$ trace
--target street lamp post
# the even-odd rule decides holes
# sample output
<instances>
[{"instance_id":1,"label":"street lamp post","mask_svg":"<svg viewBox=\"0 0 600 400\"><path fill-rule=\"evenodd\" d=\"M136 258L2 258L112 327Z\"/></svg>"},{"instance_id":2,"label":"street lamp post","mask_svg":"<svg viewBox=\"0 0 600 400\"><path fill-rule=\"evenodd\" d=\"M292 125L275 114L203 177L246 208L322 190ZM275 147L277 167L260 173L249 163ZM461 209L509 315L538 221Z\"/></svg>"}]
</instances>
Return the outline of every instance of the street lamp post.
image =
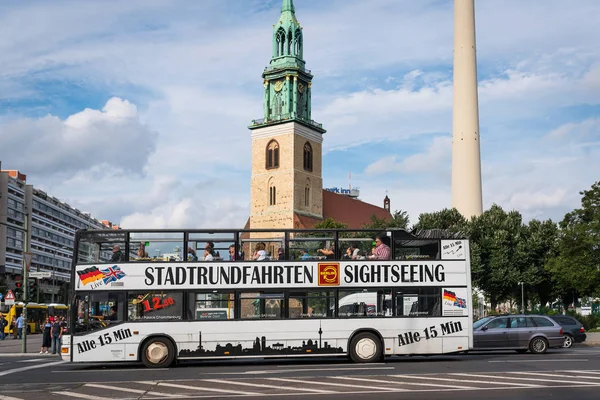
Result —
<instances>
[{"instance_id":1,"label":"street lamp post","mask_svg":"<svg viewBox=\"0 0 600 400\"><path fill-rule=\"evenodd\" d=\"M524 297L524 282L519 282L519 285L521 285L521 309L523 314L525 314Z\"/></svg>"}]
</instances>

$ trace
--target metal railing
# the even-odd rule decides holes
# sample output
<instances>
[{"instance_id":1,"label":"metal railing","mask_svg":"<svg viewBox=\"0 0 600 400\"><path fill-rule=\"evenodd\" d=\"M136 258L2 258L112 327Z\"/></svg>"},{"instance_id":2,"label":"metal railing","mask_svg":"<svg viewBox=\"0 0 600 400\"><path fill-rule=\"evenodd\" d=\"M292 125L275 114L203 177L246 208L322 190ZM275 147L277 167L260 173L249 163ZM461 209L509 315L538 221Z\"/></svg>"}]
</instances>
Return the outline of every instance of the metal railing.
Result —
<instances>
[{"instance_id":1,"label":"metal railing","mask_svg":"<svg viewBox=\"0 0 600 400\"><path fill-rule=\"evenodd\" d=\"M315 121L311 119L306 119L299 116L295 116L292 114L282 114L282 115L270 117L266 119L265 118L257 119L252 120L251 126L265 125L281 121L292 120L299 120L321 129L322 129L322 124Z\"/></svg>"}]
</instances>

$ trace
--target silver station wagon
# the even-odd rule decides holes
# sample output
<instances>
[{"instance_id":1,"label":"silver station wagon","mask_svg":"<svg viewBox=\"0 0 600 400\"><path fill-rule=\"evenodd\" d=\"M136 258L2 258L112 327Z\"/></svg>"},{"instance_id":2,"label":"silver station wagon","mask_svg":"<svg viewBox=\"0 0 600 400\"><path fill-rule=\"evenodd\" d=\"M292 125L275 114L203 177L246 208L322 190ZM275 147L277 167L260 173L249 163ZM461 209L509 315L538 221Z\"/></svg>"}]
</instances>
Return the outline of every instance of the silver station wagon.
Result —
<instances>
[{"instance_id":1,"label":"silver station wagon","mask_svg":"<svg viewBox=\"0 0 600 400\"><path fill-rule=\"evenodd\" d=\"M539 315L502 315L482 318L473 324L474 350L515 350L520 353L530 351L537 354L546 352L548 348L562 347L564 343L563 329L559 324L547 316Z\"/></svg>"}]
</instances>

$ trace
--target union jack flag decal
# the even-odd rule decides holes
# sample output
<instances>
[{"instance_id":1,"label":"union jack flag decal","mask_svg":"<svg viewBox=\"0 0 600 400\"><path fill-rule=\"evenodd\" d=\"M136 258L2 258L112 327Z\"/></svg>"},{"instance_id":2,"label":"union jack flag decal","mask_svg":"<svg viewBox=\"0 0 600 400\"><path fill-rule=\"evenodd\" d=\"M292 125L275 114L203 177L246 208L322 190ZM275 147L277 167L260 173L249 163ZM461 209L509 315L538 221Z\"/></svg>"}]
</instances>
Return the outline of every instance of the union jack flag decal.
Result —
<instances>
[{"instance_id":1,"label":"union jack flag decal","mask_svg":"<svg viewBox=\"0 0 600 400\"><path fill-rule=\"evenodd\" d=\"M466 308L466 300L462 298L458 298L457 296L455 303L454 301L454 306L456 306L460 308Z\"/></svg>"},{"instance_id":2,"label":"union jack flag decal","mask_svg":"<svg viewBox=\"0 0 600 400\"><path fill-rule=\"evenodd\" d=\"M103 281L105 285L109 283L114 282L123 278L123 277L127 275L116 265L113 266L108 268L100 271L102 272L104 276Z\"/></svg>"}]
</instances>

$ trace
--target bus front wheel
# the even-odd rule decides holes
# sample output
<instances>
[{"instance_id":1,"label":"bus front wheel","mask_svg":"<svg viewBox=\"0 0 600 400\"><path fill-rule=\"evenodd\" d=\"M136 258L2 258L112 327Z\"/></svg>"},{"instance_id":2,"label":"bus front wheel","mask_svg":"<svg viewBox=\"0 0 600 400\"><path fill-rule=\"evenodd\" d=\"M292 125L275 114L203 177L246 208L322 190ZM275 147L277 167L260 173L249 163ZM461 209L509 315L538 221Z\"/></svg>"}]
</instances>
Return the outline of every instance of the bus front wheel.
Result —
<instances>
[{"instance_id":1,"label":"bus front wheel","mask_svg":"<svg viewBox=\"0 0 600 400\"><path fill-rule=\"evenodd\" d=\"M362 332L353 337L350 343L349 353L352 360L357 363L368 363L380 360L382 353L382 345L380 339L375 334L368 332Z\"/></svg>"},{"instance_id":2,"label":"bus front wheel","mask_svg":"<svg viewBox=\"0 0 600 400\"><path fill-rule=\"evenodd\" d=\"M149 340L143 345L141 357L141 361L146 367L153 368L164 368L170 366L173 362L175 358L175 350L171 341L163 337L157 337Z\"/></svg>"}]
</instances>

